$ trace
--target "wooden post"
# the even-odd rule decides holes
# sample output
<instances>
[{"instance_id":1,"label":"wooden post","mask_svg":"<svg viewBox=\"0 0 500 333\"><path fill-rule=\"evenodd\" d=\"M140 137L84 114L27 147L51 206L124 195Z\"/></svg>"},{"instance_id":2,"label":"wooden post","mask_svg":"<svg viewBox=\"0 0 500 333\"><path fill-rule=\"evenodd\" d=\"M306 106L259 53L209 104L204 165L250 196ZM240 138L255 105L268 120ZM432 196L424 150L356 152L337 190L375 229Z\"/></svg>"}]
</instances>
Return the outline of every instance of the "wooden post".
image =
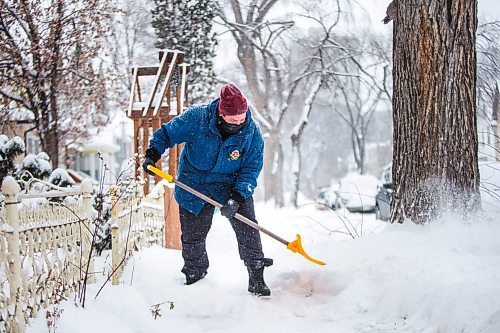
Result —
<instances>
[{"instance_id":1,"label":"wooden post","mask_svg":"<svg viewBox=\"0 0 500 333\"><path fill-rule=\"evenodd\" d=\"M120 261L120 257L119 242L119 234L120 230L119 225L117 218L118 207L118 186L114 185L109 188L111 203L111 215L112 241L112 269L114 273L112 277L112 285L118 285L120 276L120 270L121 269L117 268Z\"/></svg>"},{"instance_id":2,"label":"wooden post","mask_svg":"<svg viewBox=\"0 0 500 333\"><path fill-rule=\"evenodd\" d=\"M174 186L169 184L169 186L166 186L164 193L165 229L165 248L182 250L181 237L180 219L179 212L179 207L177 203L174 198Z\"/></svg>"},{"instance_id":3,"label":"wooden post","mask_svg":"<svg viewBox=\"0 0 500 333\"><path fill-rule=\"evenodd\" d=\"M153 135L155 131L161 127L161 118L158 116L152 119L152 125ZM157 164L156 165L158 169L159 168L161 170L163 169L162 164L163 166L162 159L161 157ZM161 177L160 177L156 175L154 178L155 180L155 184L161 181ZM149 146L149 143L148 144Z\"/></svg>"},{"instance_id":4,"label":"wooden post","mask_svg":"<svg viewBox=\"0 0 500 333\"><path fill-rule=\"evenodd\" d=\"M146 151L149 147L149 128L151 124L151 122L149 118L145 118L143 121L143 127L142 125L143 133L143 153L144 155ZM147 195L149 192L149 178L150 178L148 174L144 173L144 178L145 182L143 187L144 195Z\"/></svg>"},{"instance_id":5,"label":"wooden post","mask_svg":"<svg viewBox=\"0 0 500 333\"><path fill-rule=\"evenodd\" d=\"M86 227L82 228L83 235L82 236L83 241L82 248L85 257L90 260L89 265L89 275L87 281L87 283L91 284L95 282L94 269L94 261L93 256L89 255L93 251L91 242L93 235L92 237L93 226L91 214L92 214L92 194L93 188L90 179L87 178L82 181L80 188L82 192L82 203L84 211L85 217L85 222Z\"/></svg>"},{"instance_id":6,"label":"wooden post","mask_svg":"<svg viewBox=\"0 0 500 333\"><path fill-rule=\"evenodd\" d=\"M139 134L142 121L139 119L135 118L133 119L134 123L134 157L139 155L140 139ZM134 168L134 177L136 180L139 175L140 166L140 159L138 158L134 158L135 163Z\"/></svg>"},{"instance_id":7,"label":"wooden post","mask_svg":"<svg viewBox=\"0 0 500 333\"><path fill-rule=\"evenodd\" d=\"M178 154L177 152L179 148L178 145L175 146L169 149L168 154L169 152L169 167L168 165L169 174L175 177L177 175L178 167Z\"/></svg>"},{"instance_id":8,"label":"wooden post","mask_svg":"<svg viewBox=\"0 0 500 333\"><path fill-rule=\"evenodd\" d=\"M25 322L23 312L24 301L21 297L22 293L21 266L19 239L19 214L17 206L18 200L18 195L21 191L20 187L13 177L7 175L2 184L2 191L6 197L5 202L7 221L11 228L8 232L12 234L8 238L8 248L10 255L8 258L9 281L10 297L9 304L14 307L13 319L10 324L9 332L17 333L24 332Z\"/></svg>"}]
</instances>

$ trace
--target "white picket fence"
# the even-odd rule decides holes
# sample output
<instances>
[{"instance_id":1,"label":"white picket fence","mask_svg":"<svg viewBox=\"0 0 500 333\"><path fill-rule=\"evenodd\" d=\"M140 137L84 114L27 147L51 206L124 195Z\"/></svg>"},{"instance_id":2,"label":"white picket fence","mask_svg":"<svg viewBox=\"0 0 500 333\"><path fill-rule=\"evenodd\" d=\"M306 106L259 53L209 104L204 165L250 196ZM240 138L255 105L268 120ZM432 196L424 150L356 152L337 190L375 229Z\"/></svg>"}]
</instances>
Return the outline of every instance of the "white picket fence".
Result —
<instances>
[{"instance_id":1,"label":"white picket fence","mask_svg":"<svg viewBox=\"0 0 500 333\"><path fill-rule=\"evenodd\" d=\"M133 251L156 244L163 246L165 238L165 225L163 207L163 200L159 199L151 199L143 197L143 191L141 186L136 186L135 195L131 198L126 198L119 200L118 187L111 187L110 191L112 210L111 209L112 235L112 266L114 274L112 276L112 284L115 285L119 284L119 280L126 261L132 255Z\"/></svg>"},{"instance_id":2,"label":"white picket fence","mask_svg":"<svg viewBox=\"0 0 500 333\"><path fill-rule=\"evenodd\" d=\"M79 188L68 190L56 190L38 194L21 193L20 187L12 177L6 177L2 185L3 202L0 211L0 332L24 332L28 320L36 316L39 311L56 302L71 295L76 299L84 283L95 283L94 260L95 251L90 252L95 226L92 217L92 186L89 180L84 180ZM110 194L113 201L112 222L112 283L118 284L121 272L125 263L135 250L155 243L162 245L164 238L164 229L163 206L161 200L151 202L138 194L143 191L136 191L134 197L120 200L117 188L113 188ZM75 202L62 204L46 202L31 207L22 203L28 199L53 198L53 197L76 196Z\"/></svg>"}]
</instances>

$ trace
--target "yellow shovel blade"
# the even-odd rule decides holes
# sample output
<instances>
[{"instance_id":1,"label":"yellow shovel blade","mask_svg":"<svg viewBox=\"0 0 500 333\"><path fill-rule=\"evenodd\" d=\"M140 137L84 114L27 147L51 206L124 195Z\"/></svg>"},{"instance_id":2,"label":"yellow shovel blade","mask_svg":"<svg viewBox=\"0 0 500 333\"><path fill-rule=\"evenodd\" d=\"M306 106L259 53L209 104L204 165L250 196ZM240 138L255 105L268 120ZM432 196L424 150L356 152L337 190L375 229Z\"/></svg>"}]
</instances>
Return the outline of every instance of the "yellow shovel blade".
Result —
<instances>
[{"instance_id":1,"label":"yellow shovel blade","mask_svg":"<svg viewBox=\"0 0 500 333\"><path fill-rule=\"evenodd\" d=\"M308 260L316 264L321 265L326 265L326 263L322 261L318 260L315 259L309 256L304 250L301 243L301 237L298 233L297 235L297 239L295 241L291 242L288 243L287 248L293 252L299 253L300 254Z\"/></svg>"},{"instance_id":2,"label":"yellow shovel blade","mask_svg":"<svg viewBox=\"0 0 500 333\"><path fill-rule=\"evenodd\" d=\"M157 168L153 166L149 165L147 166L148 170L149 170L153 172L157 175L165 179L169 182L173 182L174 177L172 175L168 174Z\"/></svg>"}]
</instances>

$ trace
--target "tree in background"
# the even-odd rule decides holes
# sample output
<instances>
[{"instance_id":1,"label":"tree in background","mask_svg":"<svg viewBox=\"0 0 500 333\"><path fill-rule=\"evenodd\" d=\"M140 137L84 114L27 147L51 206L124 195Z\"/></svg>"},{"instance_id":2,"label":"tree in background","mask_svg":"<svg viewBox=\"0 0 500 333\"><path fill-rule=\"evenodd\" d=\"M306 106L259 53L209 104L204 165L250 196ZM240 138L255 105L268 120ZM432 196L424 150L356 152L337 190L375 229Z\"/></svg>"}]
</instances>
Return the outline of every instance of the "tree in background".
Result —
<instances>
[{"instance_id":1,"label":"tree in background","mask_svg":"<svg viewBox=\"0 0 500 333\"><path fill-rule=\"evenodd\" d=\"M16 107L26 109L33 113L35 124L43 149L50 157L55 168L59 165L60 148L68 140L76 140L87 135L89 128L107 122L106 107L104 99L105 93L102 63L97 59L100 48L101 38L105 31L104 22L112 9L108 2L100 0L81 1L77 0L45 0L24 1L0 0L0 96Z\"/></svg>"},{"instance_id":2,"label":"tree in background","mask_svg":"<svg viewBox=\"0 0 500 333\"><path fill-rule=\"evenodd\" d=\"M284 206L283 170L284 166L283 135L283 129L284 119L299 88L299 81L293 78L288 57L283 51L282 34L294 26L294 22L287 19L269 19L268 15L271 9L277 4L278 0L243 1L233 0L228 0L230 6L219 6L217 11L225 26L232 35L237 44L237 57L245 76L253 113L263 131L265 140L264 175L264 184L272 184L272 186L265 186L265 201L274 199L277 206Z\"/></svg>"},{"instance_id":3,"label":"tree in background","mask_svg":"<svg viewBox=\"0 0 500 333\"><path fill-rule=\"evenodd\" d=\"M156 47L163 49L176 49L185 52L185 60L191 67L189 78L189 94L191 102L195 103L206 102L208 98L214 97L214 88L217 81L213 66L213 58L215 57L216 35L213 31L213 20L216 14L215 0L155 0L155 7L152 12L153 16L152 24L155 29L157 37Z\"/></svg>"},{"instance_id":4,"label":"tree in background","mask_svg":"<svg viewBox=\"0 0 500 333\"><path fill-rule=\"evenodd\" d=\"M384 101L387 106L391 99L391 93L387 85L390 75L390 61L388 53L389 48L384 48L382 42L384 38L375 34L357 34L342 37L342 45L345 53L349 55L347 59L338 65L340 73L331 74L331 103L333 111L338 114L350 130L350 138L354 161L358 172L363 175L366 171L368 135L375 114L383 107Z\"/></svg>"},{"instance_id":5,"label":"tree in background","mask_svg":"<svg viewBox=\"0 0 500 333\"><path fill-rule=\"evenodd\" d=\"M479 25L477 35L477 43L476 47L478 52L477 69L478 112L480 116L491 118L491 110L495 96L496 86L500 80L500 68L498 65L500 62L500 21L491 21Z\"/></svg>"},{"instance_id":6,"label":"tree in background","mask_svg":"<svg viewBox=\"0 0 500 333\"><path fill-rule=\"evenodd\" d=\"M103 47L110 53L110 75L108 84L109 88L113 88L116 98L112 98L121 108L125 107L129 100L126 96L130 93L132 85L132 66L141 64L150 63L154 60L157 55L157 51L154 46L156 39L151 23L152 19L151 10L153 6L153 0L142 1L127 0L121 0L117 5L117 11L112 14L110 27L111 31L108 37L107 44Z\"/></svg>"},{"instance_id":7,"label":"tree in background","mask_svg":"<svg viewBox=\"0 0 500 333\"><path fill-rule=\"evenodd\" d=\"M391 203L392 221L403 223L407 218L416 223L426 223L448 208L462 212L475 211L480 208L478 157L478 143L476 117L476 50L477 0L450 1L438 0L398 0L394 21L394 67L393 71L394 93L393 104L394 118L393 195Z\"/></svg>"},{"instance_id":8,"label":"tree in background","mask_svg":"<svg viewBox=\"0 0 500 333\"><path fill-rule=\"evenodd\" d=\"M477 109L479 125L479 140L480 148L483 148L480 155L486 155L487 158L500 160L500 152L498 144L500 142L499 131L494 129L498 127L498 107L499 99L498 82L500 82L500 42L500 21L492 21L479 24L478 28L476 49L478 53L477 68ZM487 124L490 126L483 126Z\"/></svg>"}]
</instances>

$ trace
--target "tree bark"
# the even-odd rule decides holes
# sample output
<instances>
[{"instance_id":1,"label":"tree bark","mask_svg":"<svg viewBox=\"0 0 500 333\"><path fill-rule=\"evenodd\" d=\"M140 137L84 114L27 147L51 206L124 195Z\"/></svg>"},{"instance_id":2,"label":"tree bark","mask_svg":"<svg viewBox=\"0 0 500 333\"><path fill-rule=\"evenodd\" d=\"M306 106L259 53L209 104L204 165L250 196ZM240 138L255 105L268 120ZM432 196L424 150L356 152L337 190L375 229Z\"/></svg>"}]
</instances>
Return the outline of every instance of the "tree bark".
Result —
<instances>
[{"instance_id":1,"label":"tree bark","mask_svg":"<svg viewBox=\"0 0 500 333\"><path fill-rule=\"evenodd\" d=\"M394 137L393 173L392 222L403 222L406 218L420 224L428 222L447 209L466 213L480 208L478 161L477 157L478 145L476 115L476 56L477 0L399 0L397 14L394 24L394 69L393 73L394 87L393 105Z\"/></svg>"}]
</instances>

